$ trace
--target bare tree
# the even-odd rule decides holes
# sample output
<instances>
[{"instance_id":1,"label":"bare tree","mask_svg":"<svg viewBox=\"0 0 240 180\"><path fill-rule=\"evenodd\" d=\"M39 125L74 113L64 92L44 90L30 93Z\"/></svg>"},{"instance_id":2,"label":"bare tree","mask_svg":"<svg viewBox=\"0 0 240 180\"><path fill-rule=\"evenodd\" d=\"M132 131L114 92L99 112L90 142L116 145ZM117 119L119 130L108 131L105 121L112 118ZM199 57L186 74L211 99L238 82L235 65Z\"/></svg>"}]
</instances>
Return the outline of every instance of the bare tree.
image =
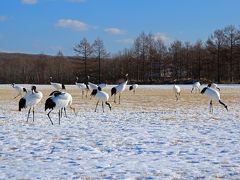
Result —
<instances>
[{"instance_id":1,"label":"bare tree","mask_svg":"<svg viewBox=\"0 0 240 180\"><path fill-rule=\"evenodd\" d=\"M143 32L135 39L133 47L134 49L135 55L138 59L138 60L142 62L142 71L139 75L141 74L142 76L141 80L143 80L144 81L146 73L145 70L146 70L145 66L145 62L147 58L147 35ZM139 66L138 69L140 69Z\"/></svg>"},{"instance_id":2,"label":"bare tree","mask_svg":"<svg viewBox=\"0 0 240 180\"><path fill-rule=\"evenodd\" d=\"M213 56L217 55L216 56L217 60L217 68L216 66L217 72L216 70L217 76L216 76L217 78L217 82L219 83L221 81L220 76L221 76L220 72L221 74L220 68L221 64L220 60L221 56L220 57L221 53L220 55L222 49L224 45L224 32L221 30L218 30L214 31L213 35L211 35L209 39L207 41L208 48Z\"/></svg>"},{"instance_id":3,"label":"bare tree","mask_svg":"<svg viewBox=\"0 0 240 180\"><path fill-rule=\"evenodd\" d=\"M195 53L197 54L195 54L197 61L197 70L198 78L200 81L201 77L202 63L202 58L203 54L202 56L203 52L202 54L203 50L203 45L202 41L197 41L194 47Z\"/></svg>"},{"instance_id":4,"label":"bare tree","mask_svg":"<svg viewBox=\"0 0 240 180\"><path fill-rule=\"evenodd\" d=\"M167 49L165 45L164 46L164 42L160 39L157 39L155 42L155 47L157 54L158 65L159 79L160 81L161 75L161 71L163 71L163 76L165 79L166 71L166 64L164 62L164 57L166 53Z\"/></svg>"},{"instance_id":5,"label":"bare tree","mask_svg":"<svg viewBox=\"0 0 240 180\"><path fill-rule=\"evenodd\" d=\"M240 31L235 28L235 26L231 25L224 28L224 33L226 41L226 46L228 50L229 57L230 71L230 81L233 82L234 68L235 54L237 45L240 45Z\"/></svg>"},{"instance_id":6,"label":"bare tree","mask_svg":"<svg viewBox=\"0 0 240 180\"><path fill-rule=\"evenodd\" d=\"M108 54L104 46L104 44L102 40L98 38L94 41L94 42L92 46L93 50L93 53L98 60L98 65L99 78L98 80L100 84L101 82L101 59L102 59L108 56Z\"/></svg>"},{"instance_id":7,"label":"bare tree","mask_svg":"<svg viewBox=\"0 0 240 180\"><path fill-rule=\"evenodd\" d=\"M173 71L173 75L175 79L179 80L181 77L182 71L181 58L182 42L178 40L177 40L175 41L171 44L171 45L169 49L170 52L172 57Z\"/></svg>"},{"instance_id":8,"label":"bare tree","mask_svg":"<svg viewBox=\"0 0 240 180\"><path fill-rule=\"evenodd\" d=\"M87 40L88 39L84 38L79 42L81 43L77 44L74 48L75 53L76 52L78 56L82 56L84 60L84 67L85 79L87 76L87 60L91 55L93 51L93 50L90 44Z\"/></svg>"},{"instance_id":9,"label":"bare tree","mask_svg":"<svg viewBox=\"0 0 240 180\"><path fill-rule=\"evenodd\" d=\"M157 51L155 45L156 39L155 39L153 34L149 33L146 38L147 43L146 48L147 48L146 55L148 67L147 65L145 66L150 68L145 69L149 72L147 73L148 75L148 80L152 81L153 80L154 80L155 75L153 75L153 71L154 67L153 66L155 65L155 61L157 58Z\"/></svg>"}]
</instances>

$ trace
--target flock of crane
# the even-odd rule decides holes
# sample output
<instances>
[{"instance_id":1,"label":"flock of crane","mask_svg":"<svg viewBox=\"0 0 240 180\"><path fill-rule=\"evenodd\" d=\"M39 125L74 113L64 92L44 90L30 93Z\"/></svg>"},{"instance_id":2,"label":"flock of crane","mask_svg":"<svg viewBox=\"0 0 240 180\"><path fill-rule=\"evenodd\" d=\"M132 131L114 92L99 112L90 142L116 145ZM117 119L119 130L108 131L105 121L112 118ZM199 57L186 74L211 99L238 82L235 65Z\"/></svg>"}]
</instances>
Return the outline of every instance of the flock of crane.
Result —
<instances>
[{"instance_id":1,"label":"flock of crane","mask_svg":"<svg viewBox=\"0 0 240 180\"><path fill-rule=\"evenodd\" d=\"M50 114L54 109L58 109L59 124L62 117L63 111L64 111L66 117L66 108L69 107L75 112L75 108L72 105L72 95L64 90L66 90L65 85L61 83L52 82L52 77L50 77L50 83L55 89L55 91L51 92L49 96L45 102L45 111L49 110L47 115L52 125L53 123ZM13 82L12 86L18 93L14 99L20 96L22 96L19 102L19 112L24 108L29 108L27 118L27 123L31 112L32 109L33 118L34 122L34 114L35 112L34 107L40 102L43 97L42 92L38 91L36 86L32 86L30 91L21 86L17 85L16 86ZM90 82L84 83L78 83L78 78L77 76L75 84L82 90L82 98L85 94L86 98L89 90L91 92L90 96L96 98L97 100L95 111L96 112L99 102L102 102L102 109L104 113L104 104L106 104L111 111L111 105L108 101L110 96L105 92L103 90L107 85L103 83L98 85ZM116 103L116 95L119 94L119 105L120 101L121 94L126 88L128 81L128 73L125 76L125 81L116 86L111 89L111 96L114 96L114 103ZM129 87L129 90L133 90L134 94L138 86L137 84L134 84Z\"/></svg>"},{"instance_id":2,"label":"flock of crane","mask_svg":"<svg viewBox=\"0 0 240 180\"><path fill-rule=\"evenodd\" d=\"M202 85L198 81L194 83L192 88L191 93L195 90L199 91L202 94L206 96L210 99L210 110L211 114L213 111L213 107L212 102L214 101L218 102L225 107L225 108L228 112L228 108L226 104L222 102L221 98L220 97L220 88L216 85L218 84L212 83L208 84L206 88L205 86L201 91L200 86ZM181 89L179 85L174 84L173 89L174 90L176 99L177 101L180 95Z\"/></svg>"},{"instance_id":3,"label":"flock of crane","mask_svg":"<svg viewBox=\"0 0 240 180\"><path fill-rule=\"evenodd\" d=\"M66 117L66 108L69 107L75 112L75 108L72 105L72 95L64 90L66 89L64 84L52 82L52 77L50 77L50 83L55 89L55 91L51 92L49 96L45 102L45 111L49 110L47 115L52 125L53 125L52 118L51 120L50 114L54 109L58 109L58 114L59 124L64 112ZM34 108L41 100L43 96L42 92L37 90L36 86L32 86L30 91L21 86L17 85L16 86L13 82L12 86L19 94L15 97L22 96L19 102L19 112L24 108L29 108L27 118L27 122L32 109L33 117L34 122ZM108 101L110 96L103 90L107 85L103 83L98 85L93 83L89 82L89 75L87 83L78 83L78 77L76 77L76 83L75 81L76 86L80 88L82 92L82 99L84 95L87 97L88 92L91 91L90 97L96 97L97 101L95 111L96 112L99 102L103 103L102 104L102 109L104 113L104 104L106 104L111 111L111 105ZM217 85L218 84L213 83L209 84L201 90L200 88L201 84L198 82L194 82L191 92L195 90L199 91L202 94L207 96L210 100L210 112L213 112L212 102L215 101L219 102L222 105L228 110L227 105L222 102L220 98L220 90ZM116 95L119 94L119 103L120 105L121 94L126 88L128 81L128 74L126 74L124 82L121 83L111 89L111 96L114 96L114 103L116 103ZM179 85L173 84L173 90L175 94L176 100L178 100L181 92L181 89ZM135 91L138 87L138 84L132 84L129 88L135 95Z\"/></svg>"}]
</instances>

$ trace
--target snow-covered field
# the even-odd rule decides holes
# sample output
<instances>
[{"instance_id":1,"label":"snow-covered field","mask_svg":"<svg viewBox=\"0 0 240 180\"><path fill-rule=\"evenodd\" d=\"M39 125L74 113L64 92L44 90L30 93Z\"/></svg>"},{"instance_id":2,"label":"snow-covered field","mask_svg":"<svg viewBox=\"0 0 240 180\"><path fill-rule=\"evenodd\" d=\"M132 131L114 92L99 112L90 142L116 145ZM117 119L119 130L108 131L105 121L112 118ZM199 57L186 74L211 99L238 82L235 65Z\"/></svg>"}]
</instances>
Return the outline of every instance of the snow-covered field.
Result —
<instances>
[{"instance_id":1,"label":"snow-covered field","mask_svg":"<svg viewBox=\"0 0 240 180\"><path fill-rule=\"evenodd\" d=\"M198 93L190 94L191 86L182 85L182 92L180 100L176 101L172 91L172 85L152 86L139 86L135 95L128 91L123 92L121 104L113 104L111 97L110 102L113 106L111 112L105 107L106 112L102 113L100 105L96 114L94 111L96 100L82 99L80 90L73 86L67 86L68 91L73 95L74 105L77 111L77 117L68 109L68 118L63 117L60 125L58 125L58 115L56 111L51 115L55 125L51 125L44 110L44 103L48 95L52 90L51 85L40 85L36 87L44 93L44 98L36 108L35 122L30 121L26 124L27 110L18 113L18 99L12 99L17 93L8 85L0 85L0 179L125 179L129 178L166 179L240 179L240 103L240 85L220 85L222 100L229 106L229 113L220 104L214 103L214 113L209 115L209 100ZM110 92L110 88L105 91Z\"/></svg>"}]
</instances>

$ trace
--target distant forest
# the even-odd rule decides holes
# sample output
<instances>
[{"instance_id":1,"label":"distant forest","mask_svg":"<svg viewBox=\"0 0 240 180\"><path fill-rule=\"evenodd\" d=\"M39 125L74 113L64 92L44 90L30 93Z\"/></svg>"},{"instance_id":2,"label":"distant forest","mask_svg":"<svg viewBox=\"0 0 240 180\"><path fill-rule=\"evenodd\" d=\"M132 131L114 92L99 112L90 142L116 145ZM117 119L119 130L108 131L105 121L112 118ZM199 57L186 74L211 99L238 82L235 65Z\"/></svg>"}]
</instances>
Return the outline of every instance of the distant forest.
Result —
<instances>
[{"instance_id":1,"label":"distant forest","mask_svg":"<svg viewBox=\"0 0 240 180\"><path fill-rule=\"evenodd\" d=\"M49 77L52 76L54 81L69 84L73 84L77 75L79 78L79 82L85 82L88 75L91 77L91 81L97 83L101 82L112 83L118 83L123 76L128 73L131 82L146 84L171 83L175 80L180 83L191 83L196 80L205 83L211 82L222 83L240 83L240 30L234 26L230 25L222 29L215 30L209 37L206 42L199 40L193 43L176 40L167 45L160 39L156 39L153 34L140 33L136 38L131 48L122 50L118 54L110 56L104 46L104 42L100 39L96 39L91 45L85 37L77 45L73 46L73 50L77 56L69 57L65 56L59 51L56 56L51 56L42 54L36 55L13 53L8 53L0 52L0 83L25 83L44 84L49 83Z\"/></svg>"}]
</instances>

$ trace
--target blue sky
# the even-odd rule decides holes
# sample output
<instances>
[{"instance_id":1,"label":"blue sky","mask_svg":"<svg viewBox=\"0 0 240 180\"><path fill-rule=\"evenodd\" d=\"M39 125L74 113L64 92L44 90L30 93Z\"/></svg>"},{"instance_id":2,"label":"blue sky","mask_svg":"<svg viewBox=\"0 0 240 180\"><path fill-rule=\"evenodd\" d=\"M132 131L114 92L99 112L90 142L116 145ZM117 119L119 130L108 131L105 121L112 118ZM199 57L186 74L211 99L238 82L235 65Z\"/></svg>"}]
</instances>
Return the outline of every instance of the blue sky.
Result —
<instances>
[{"instance_id":1,"label":"blue sky","mask_svg":"<svg viewBox=\"0 0 240 180\"><path fill-rule=\"evenodd\" d=\"M91 44L97 38L102 39L108 52L115 53L125 48L131 47L133 40L143 31L147 33L151 32L157 37L162 39L168 43L176 39L193 42L200 39L206 40L213 31L231 24L239 28L240 23L239 19L240 15L239 9L240 5L240 0L0 0L0 51L11 52L18 52L38 54L42 53L54 55L60 50L66 55L74 55L73 46L79 42L85 36Z\"/></svg>"}]
</instances>

